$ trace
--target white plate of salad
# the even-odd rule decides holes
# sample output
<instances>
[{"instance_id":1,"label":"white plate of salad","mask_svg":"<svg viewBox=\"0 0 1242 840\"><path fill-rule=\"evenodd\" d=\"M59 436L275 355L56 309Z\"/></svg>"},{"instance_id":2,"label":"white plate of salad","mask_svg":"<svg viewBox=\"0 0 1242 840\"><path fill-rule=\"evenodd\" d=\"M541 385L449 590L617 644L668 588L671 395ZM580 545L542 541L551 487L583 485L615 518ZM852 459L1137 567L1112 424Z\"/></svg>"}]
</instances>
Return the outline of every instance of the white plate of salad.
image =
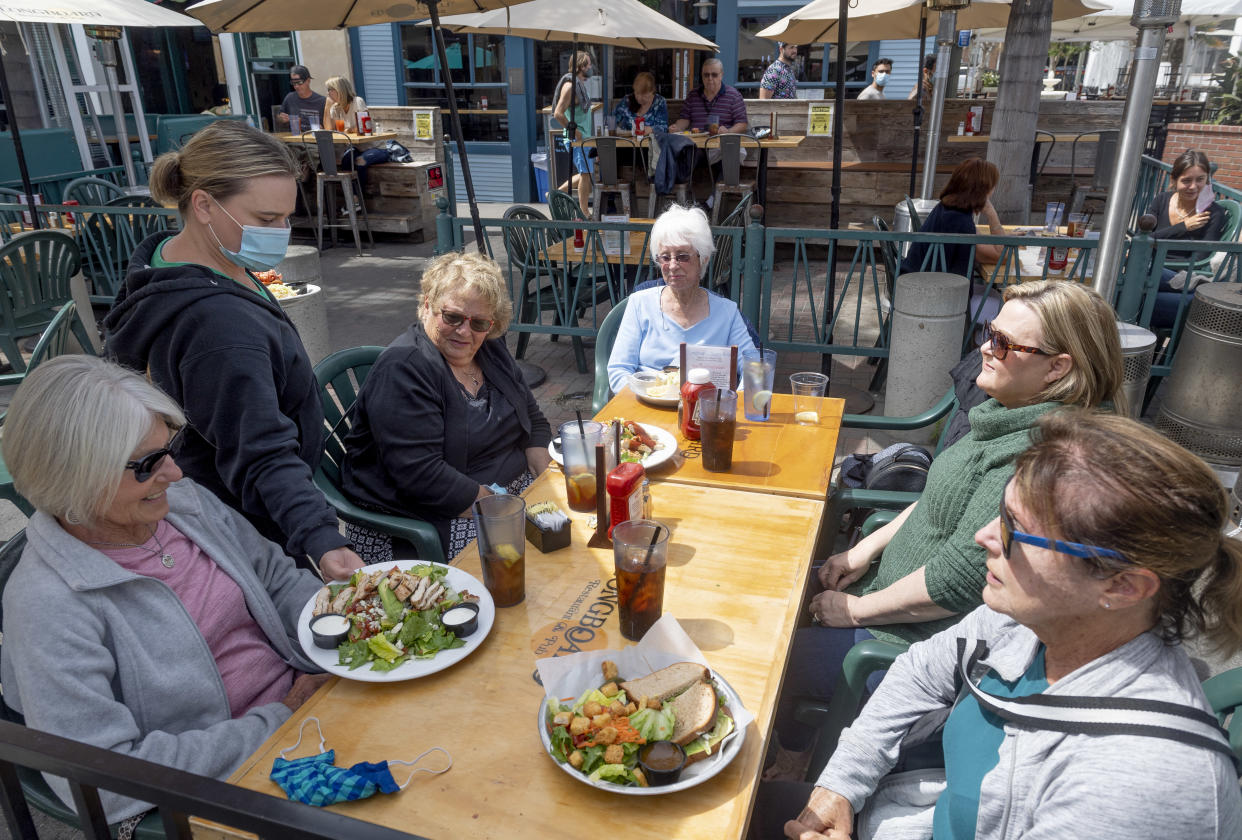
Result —
<instances>
[{"instance_id":1,"label":"white plate of salad","mask_svg":"<svg viewBox=\"0 0 1242 840\"><path fill-rule=\"evenodd\" d=\"M350 617L350 637L335 650L316 646L310 628L311 619L322 612L323 589L305 605L298 619L299 640L306 655L326 672L352 680L368 682L397 682L422 677L449 668L469 656L484 640L495 623L494 601L480 580L456 567L415 560L401 560L361 567L346 584L334 583L326 587L330 612L342 613ZM439 615L465 600L475 601L478 606L478 628L465 638L457 638L440 623ZM401 588L391 583L403 579L412 591L403 600L396 597ZM393 574L393 569L405 574L404 579ZM364 583L369 578L375 589ZM363 597L358 599L360 584Z\"/></svg>"},{"instance_id":2,"label":"white plate of salad","mask_svg":"<svg viewBox=\"0 0 1242 840\"><path fill-rule=\"evenodd\" d=\"M586 704L593 702L609 705L618 699L616 695L608 698L592 685L576 698L557 700L545 696L538 709L537 724L543 749L561 770L580 782L608 792L634 796L652 796L672 793L702 784L720 773L740 752L745 740L745 728L735 727L726 710L735 715L743 706L739 695L720 675L711 673L711 683L717 692L720 714L718 728L685 747L688 754L705 751L701 741L720 739L706 757L686 764L679 779L670 785L642 786L633 775L639 745L624 744L625 759L622 765L604 765L603 747L586 748L587 759L580 769L569 764L567 752L574 749L573 742L565 743L563 734L557 739L558 728L551 725L556 712L567 710L579 716ZM645 709L629 717L631 727L644 736L644 741L667 738L673 729L673 721L660 718L659 713Z\"/></svg>"},{"instance_id":3,"label":"white plate of salad","mask_svg":"<svg viewBox=\"0 0 1242 840\"><path fill-rule=\"evenodd\" d=\"M678 441L671 433L654 425L622 420L622 460L640 463L647 469L652 469L670 460L678 450ZM548 449L550 455L555 462L563 466L563 458L560 448L560 438L556 437L550 443ZM610 431L607 436L611 442Z\"/></svg>"}]
</instances>

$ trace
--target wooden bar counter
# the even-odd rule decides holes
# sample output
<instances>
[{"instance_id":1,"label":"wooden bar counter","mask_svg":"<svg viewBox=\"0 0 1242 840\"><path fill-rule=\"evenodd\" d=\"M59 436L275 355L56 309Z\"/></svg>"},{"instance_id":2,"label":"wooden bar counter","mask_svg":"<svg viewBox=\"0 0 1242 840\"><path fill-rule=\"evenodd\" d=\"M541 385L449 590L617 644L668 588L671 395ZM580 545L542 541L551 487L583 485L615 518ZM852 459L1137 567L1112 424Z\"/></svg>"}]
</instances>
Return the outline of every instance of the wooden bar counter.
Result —
<instances>
[{"instance_id":1,"label":"wooden bar counter","mask_svg":"<svg viewBox=\"0 0 1242 840\"><path fill-rule=\"evenodd\" d=\"M710 663L736 690L755 717L740 753L719 775L693 788L669 795L637 798L598 790L570 778L543 750L537 728L542 689L534 680L536 658L588 649L619 648L627 644L618 631L612 549L590 549L585 514L572 514L572 546L546 555L527 545L525 601L499 611L490 635L472 656L445 671L405 683L375 684L338 679L329 682L234 773L231 783L283 797L268 775L276 755L297 740L297 729L308 716L317 717L338 764L411 758L436 745L452 753L453 769L440 776L417 774L405 791L332 807L341 813L431 838L547 838L554 837L699 838L706 840L742 837L746 828L824 504L820 501L667 482L653 488L654 517L671 528L664 611L675 615ZM567 510L562 474L549 470L525 493L528 503L552 498ZM471 545L453 563L481 579L478 555ZM198 823L199 837L230 836L220 826ZM311 739L289 758L315 753L318 745ZM442 767L440 755L428 760ZM393 773L404 781L402 766Z\"/></svg>"}]
</instances>

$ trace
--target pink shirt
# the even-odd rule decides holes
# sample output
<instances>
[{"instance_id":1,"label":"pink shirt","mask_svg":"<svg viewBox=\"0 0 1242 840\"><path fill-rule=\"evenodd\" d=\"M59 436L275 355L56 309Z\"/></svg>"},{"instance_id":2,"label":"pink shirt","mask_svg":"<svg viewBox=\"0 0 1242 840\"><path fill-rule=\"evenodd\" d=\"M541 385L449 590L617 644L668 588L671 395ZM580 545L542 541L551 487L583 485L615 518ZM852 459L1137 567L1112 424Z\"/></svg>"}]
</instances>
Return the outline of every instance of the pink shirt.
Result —
<instances>
[{"instance_id":1,"label":"pink shirt","mask_svg":"<svg viewBox=\"0 0 1242 840\"><path fill-rule=\"evenodd\" d=\"M177 595L207 642L223 681L233 718L238 718L254 707L279 701L290 691L296 672L282 660L249 612L240 588L209 556L164 519L158 525L155 538L144 544L150 548L119 548L94 546L122 567L136 574L162 581ZM162 544L165 553L173 556L173 568L166 568L162 562L159 549Z\"/></svg>"}]
</instances>

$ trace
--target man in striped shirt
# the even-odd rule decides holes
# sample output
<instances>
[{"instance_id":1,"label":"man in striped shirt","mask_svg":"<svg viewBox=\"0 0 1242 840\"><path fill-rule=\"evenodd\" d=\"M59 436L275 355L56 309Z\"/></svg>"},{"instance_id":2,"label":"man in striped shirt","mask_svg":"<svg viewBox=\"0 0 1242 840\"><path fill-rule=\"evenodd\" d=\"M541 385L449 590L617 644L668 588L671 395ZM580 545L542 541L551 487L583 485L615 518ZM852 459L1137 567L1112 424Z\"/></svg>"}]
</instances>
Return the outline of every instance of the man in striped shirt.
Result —
<instances>
[{"instance_id":1,"label":"man in striped shirt","mask_svg":"<svg viewBox=\"0 0 1242 840\"><path fill-rule=\"evenodd\" d=\"M719 59L710 58L704 61L701 70L702 86L691 90L684 101L679 119L669 127L669 132L679 132L687 129L708 130L711 124L719 125L716 133L745 133L748 127L748 118L745 104L741 94L737 89L723 82L723 65ZM721 150L717 147L706 150L709 163L714 164L720 160ZM746 158L746 148L741 148L741 158Z\"/></svg>"}]
</instances>

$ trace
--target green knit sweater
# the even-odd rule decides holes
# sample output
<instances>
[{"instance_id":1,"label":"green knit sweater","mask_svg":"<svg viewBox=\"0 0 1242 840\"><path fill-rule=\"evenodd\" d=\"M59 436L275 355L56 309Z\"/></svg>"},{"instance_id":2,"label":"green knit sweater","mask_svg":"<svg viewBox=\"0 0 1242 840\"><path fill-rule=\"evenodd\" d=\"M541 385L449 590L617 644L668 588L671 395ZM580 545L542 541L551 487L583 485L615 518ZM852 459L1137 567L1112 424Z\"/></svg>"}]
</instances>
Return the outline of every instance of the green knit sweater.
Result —
<instances>
[{"instance_id":1,"label":"green knit sweater","mask_svg":"<svg viewBox=\"0 0 1242 840\"><path fill-rule=\"evenodd\" d=\"M931 600L958 615L928 622L880 625L866 628L881 640L913 642L924 639L956 623L960 616L981 605L986 573L986 552L974 542L974 534L997 515L1000 496L1013 471L1012 460L1030 445L1029 430L1041 415L1062 405L1052 401L1008 410L992 398L970 410L971 433L937 456L929 471L927 485L915 509L886 547L879 562L848 590L857 596L881 590L923 567Z\"/></svg>"}]
</instances>

